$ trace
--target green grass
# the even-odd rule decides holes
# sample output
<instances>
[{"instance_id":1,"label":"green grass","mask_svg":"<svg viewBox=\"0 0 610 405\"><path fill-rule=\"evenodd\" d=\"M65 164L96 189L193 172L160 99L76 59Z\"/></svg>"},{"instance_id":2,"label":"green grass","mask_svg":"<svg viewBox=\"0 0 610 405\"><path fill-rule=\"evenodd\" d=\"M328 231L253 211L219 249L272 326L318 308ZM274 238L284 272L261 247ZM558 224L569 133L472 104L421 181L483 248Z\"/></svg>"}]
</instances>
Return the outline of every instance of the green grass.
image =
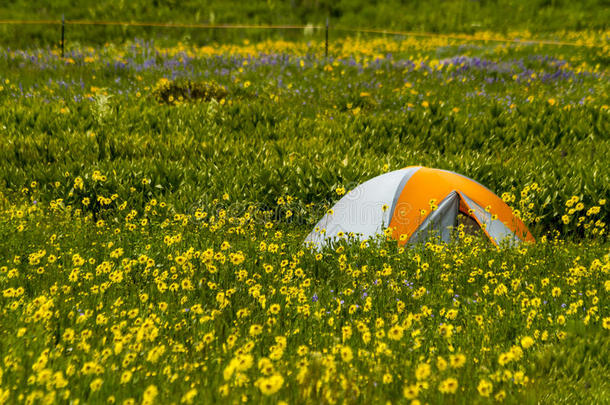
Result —
<instances>
[{"instance_id":1,"label":"green grass","mask_svg":"<svg viewBox=\"0 0 610 405\"><path fill-rule=\"evenodd\" d=\"M202 48L186 44L164 47L141 41L92 48L71 46L66 60L50 49L0 50L0 331L0 403L279 403L409 403L416 398L423 403L608 403L608 302L610 258L607 233L610 174L604 157L610 154L607 56L604 49L479 43L466 46L452 40L380 38L367 40L349 38L333 41L330 59L322 58L323 44L273 41ZM350 188L376 175L409 165L424 165L458 171L486 185L517 210L537 238L537 244L497 248L482 236L461 235L456 243L402 247L389 240L339 242L322 251L308 250L301 242L326 209L338 198L337 187ZM562 38L594 41L600 33L562 34Z\"/></svg>"}]
</instances>

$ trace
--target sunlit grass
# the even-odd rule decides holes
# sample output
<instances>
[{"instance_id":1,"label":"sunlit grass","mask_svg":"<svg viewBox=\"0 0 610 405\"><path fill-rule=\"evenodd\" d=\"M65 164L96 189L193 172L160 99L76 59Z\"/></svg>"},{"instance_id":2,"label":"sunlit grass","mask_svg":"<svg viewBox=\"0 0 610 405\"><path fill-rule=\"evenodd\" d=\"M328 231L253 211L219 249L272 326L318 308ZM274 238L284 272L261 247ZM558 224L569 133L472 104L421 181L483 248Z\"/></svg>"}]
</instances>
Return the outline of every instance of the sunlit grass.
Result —
<instances>
[{"instance_id":1,"label":"sunlit grass","mask_svg":"<svg viewBox=\"0 0 610 405\"><path fill-rule=\"evenodd\" d=\"M158 50L142 43L79 50L63 61L51 50L0 53L0 294L0 403L6 403L290 403L602 403L608 399L608 301L610 260L607 237L609 174L602 156L608 153L607 82L597 49L550 56L546 49L522 45L462 48L450 42L347 39L333 46L334 58L320 59L319 44L279 42L196 48L185 46ZM325 251L309 250L303 244L304 237L334 201L365 179L412 164L446 168L471 176L496 192L533 231L537 243L497 248L485 238L457 229L455 243L402 246L391 240L339 241ZM221 96L194 103L176 93L168 104L155 100L155 90L184 80L213 84Z\"/></svg>"}]
</instances>

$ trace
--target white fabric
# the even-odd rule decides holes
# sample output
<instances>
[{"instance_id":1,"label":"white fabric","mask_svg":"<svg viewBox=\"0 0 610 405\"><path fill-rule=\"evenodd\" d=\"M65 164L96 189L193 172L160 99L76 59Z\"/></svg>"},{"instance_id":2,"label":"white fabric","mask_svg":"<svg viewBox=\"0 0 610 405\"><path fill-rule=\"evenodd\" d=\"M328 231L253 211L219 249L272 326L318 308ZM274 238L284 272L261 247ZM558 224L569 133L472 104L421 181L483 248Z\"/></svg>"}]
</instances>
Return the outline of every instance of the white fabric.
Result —
<instances>
[{"instance_id":1,"label":"white fabric","mask_svg":"<svg viewBox=\"0 0 610 405\"><path fill-rule=\"evenodd\" d=\"M417 229L409 239L409 243L417 243L426 241L432 236L439 236L441 240L447 243L451 241L451 229L456 226L460 200L459 194L455 191L451 191L439 204L435 211L431 212L421 225Z\"/></svg>"},{"instance_id":2,"label":"white fabric","mask_svg":"<svg viewBox=\"0 0 610 405\"><path fill-rule=\"evenodd\" d=\"M421 167L412 167L383 174L361 184L347 194L332 207L332 213L327 213L316 225L314 229L304 240L320 247L327 244L328 240L336 238L341 231L347 237L351 233L361 241L383 233L383 229L388 226L392 217L392 210L398 195L401 193L406 183L405 178L410 176Z\"/></svg>"}]
</instances>

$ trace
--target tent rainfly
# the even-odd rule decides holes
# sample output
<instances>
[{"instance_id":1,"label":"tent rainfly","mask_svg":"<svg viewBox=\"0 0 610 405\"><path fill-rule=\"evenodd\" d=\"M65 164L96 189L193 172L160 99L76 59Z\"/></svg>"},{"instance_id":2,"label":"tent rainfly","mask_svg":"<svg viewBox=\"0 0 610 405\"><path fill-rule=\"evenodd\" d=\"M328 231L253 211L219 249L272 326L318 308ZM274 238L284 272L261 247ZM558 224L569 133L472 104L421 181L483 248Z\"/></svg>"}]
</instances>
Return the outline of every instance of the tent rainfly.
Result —
<instances>
[{"instance_id":1,"label":"tent rainfly","mask_svg":"<svg viewBox=\"0 0 610 405\"><path fill-rule=\"evenodd\" d=\"M384 233L385 228L390 228L391 235L402 244L426 241L431 235L436 235L446 242L451 241L451 229L458 225L458 221L480 228L493 243L498 245L505 240L514 245L525 241L534 242L534 238L522 221L513 214L511 208L494 193L479 183L462 175L449 171L418 166L414 166L386 173L364 182L348 193L332 207L316 225L314 229L304 241L320 249L334 239L350 235L360 240L365 240Z\"/></svg>"}]
</instances>

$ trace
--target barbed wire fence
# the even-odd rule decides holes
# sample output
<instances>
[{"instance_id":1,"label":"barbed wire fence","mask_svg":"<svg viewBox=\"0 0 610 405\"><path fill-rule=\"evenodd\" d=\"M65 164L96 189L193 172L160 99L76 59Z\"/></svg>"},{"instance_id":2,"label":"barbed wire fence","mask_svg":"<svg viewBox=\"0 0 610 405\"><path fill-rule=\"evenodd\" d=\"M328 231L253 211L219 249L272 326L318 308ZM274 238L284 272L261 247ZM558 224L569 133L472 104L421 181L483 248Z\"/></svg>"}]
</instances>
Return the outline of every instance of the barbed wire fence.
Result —
<instances>
[{"instance_id":1,"label":"barbed wire fence","mask_svg":"<svg viewBox=\"0 0 610 405\"><path fill-rule=\"evenodd\" d=\"M602 45L580 42L538 39L526 39L495 37L467 34L447 34L427 32L406 31L372 28L331 27L328 17L324 25L279 25L229 24L201 24L128 21L100 21L78 20L67 20L63 17L59 20L0 20L0 25L55 25L60 26L60 45L62 59L65 53L66 33L66 26L112 26L135 27L165 28L239 30L251 29L260 30L324 30L325 46L325 57L328 57L329 47L329 33L331 29L335 31L350 34L357 34L361 33L426 38L435 38L466 42L490 42L527 45L540 45L597 48L602 48Z\"/></svg>"}]
</instances>

